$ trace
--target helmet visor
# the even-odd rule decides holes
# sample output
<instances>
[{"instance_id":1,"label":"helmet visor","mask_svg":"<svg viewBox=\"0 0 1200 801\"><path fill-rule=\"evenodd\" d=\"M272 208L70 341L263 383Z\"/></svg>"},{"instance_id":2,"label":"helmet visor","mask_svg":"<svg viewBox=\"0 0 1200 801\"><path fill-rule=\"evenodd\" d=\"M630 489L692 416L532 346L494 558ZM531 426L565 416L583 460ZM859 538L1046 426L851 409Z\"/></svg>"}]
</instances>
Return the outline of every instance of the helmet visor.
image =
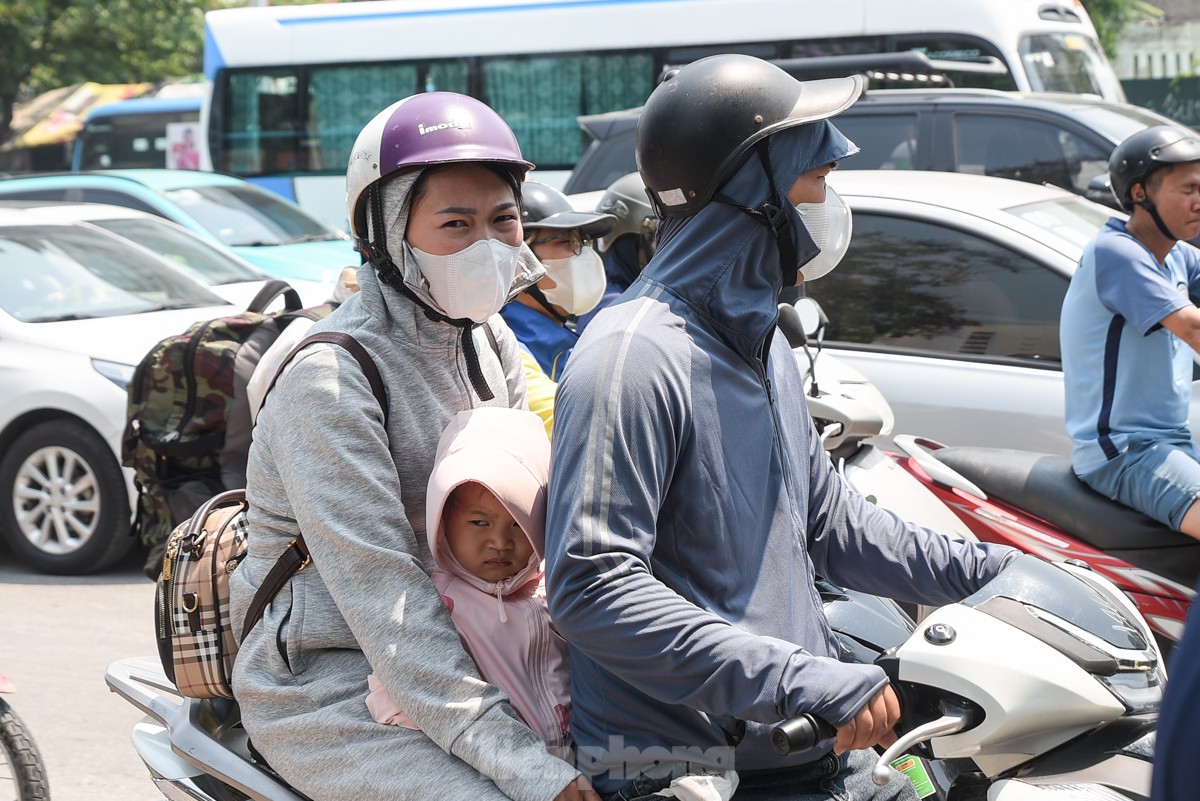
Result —
<instances>
[{"instance_id":1,"label":"helmet visor","mask_svg":"<svg viewBox=\"0 0 1200 801\"><path fill-rule=\"evenodd\" d=\"M1200 161L1200 139L1181 133L1178 140L1152 148L1150 152L1151 157L1155 162L1170 163L1180 163L1196 161Z\"/></svg>"}]
</instances>

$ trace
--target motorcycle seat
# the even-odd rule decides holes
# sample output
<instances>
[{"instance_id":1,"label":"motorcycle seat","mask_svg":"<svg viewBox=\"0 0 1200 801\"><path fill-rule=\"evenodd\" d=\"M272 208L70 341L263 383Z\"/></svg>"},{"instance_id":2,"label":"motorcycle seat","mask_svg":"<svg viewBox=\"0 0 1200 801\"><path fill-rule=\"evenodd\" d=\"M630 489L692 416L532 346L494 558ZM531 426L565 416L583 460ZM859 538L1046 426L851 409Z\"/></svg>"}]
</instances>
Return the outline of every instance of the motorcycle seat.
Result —
<instances>
[{"instance_id":1,"label":"motorcycle seat","mask_svg":"<svg viewBox=\"0 0 1200 801\"><path fill-rule=\"evenodd\" d=\"M1189 587L1193 586L1200 575L1200 542L1094 491L1076 477L1066 457L1019 450L956 446L934 451L933 456L971 481L990 495L1057 526L1095 548L1116 554L1134 564L1164 575Z\"/></svg>"}]
</instances>

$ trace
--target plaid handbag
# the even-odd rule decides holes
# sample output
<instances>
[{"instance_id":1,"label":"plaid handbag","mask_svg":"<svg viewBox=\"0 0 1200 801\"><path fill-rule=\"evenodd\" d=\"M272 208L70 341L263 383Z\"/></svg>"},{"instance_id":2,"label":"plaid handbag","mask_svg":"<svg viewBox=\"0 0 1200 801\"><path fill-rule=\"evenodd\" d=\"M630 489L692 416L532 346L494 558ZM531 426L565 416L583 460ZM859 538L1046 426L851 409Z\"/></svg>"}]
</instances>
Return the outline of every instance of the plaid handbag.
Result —
<instances>
[{"instance_id":1,"label":"plaid handbag","mask_svg":"<svg viewBox=\"0 0 1200 801\"><path fill-rule=\"evenodd\" d=\"M165 548L162 572L157 582L155 608L157 645L164 671L183 695L196 698L232 697L231 671L238 646L231 626L229 606L229 576L247 553L247 526L245 490L233 490L213 497L171 533ZM288 579L308 563L308 553L300 537L285 552L255 596L246 620L246 631L258 621L266 605Z\"/></svg>"}]
</instances>

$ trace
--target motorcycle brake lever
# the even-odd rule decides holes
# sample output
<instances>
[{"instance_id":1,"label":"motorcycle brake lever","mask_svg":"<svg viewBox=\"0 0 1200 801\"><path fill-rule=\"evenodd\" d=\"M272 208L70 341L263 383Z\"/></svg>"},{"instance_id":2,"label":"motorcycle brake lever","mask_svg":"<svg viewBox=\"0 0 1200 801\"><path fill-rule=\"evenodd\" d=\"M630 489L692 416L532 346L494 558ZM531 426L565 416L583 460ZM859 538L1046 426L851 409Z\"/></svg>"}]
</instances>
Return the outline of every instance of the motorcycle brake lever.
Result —
<instances>
[{"instance_id":1,"label":"motorcycle brake lever","mask_svg":"<svg viewBox=\"0 0 1200 801\"><path fill-rule=\"evenodd\" d=\"M897 739L878 759L872 773L872 779L877 786L887 785L891 777L890 768L891 763L918 743L937 736L955 733L963 730L970 725L972 718L971 711L964 709L945 710L943 717L914 728Z\"/></svg>"}]
</instances>

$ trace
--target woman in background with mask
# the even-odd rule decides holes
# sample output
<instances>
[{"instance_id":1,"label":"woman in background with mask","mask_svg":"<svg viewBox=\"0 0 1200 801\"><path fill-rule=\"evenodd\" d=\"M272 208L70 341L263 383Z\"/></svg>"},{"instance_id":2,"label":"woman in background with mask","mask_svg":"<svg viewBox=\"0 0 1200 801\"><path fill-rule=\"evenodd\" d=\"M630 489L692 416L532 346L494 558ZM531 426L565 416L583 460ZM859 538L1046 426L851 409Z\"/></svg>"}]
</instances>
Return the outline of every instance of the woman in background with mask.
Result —
<instances>
[{"instance_id":1,"label":"woman in background with mask","mask_svg":"<svg viewBox=\"0 0 1200 801\"><path fill-rule=\"evenodd\" d=\"M606 284L604 265L595 248L595 240L613 229L616 219L610 214L577 211L561 192L543 184L528 181L522 189L525 242L545 267L545 276L519 294L500 312L523 347L534 357L544 373L553 380L558 380L577 339L576 320L599 303Z\"/></svg>"},{"instance_id":2,"label":"woman in background with mask","mask_svg":"<svg viewBox=\"0 0 1200 801\"><path fill-rule=\"evenodd\" d=\"M382 409L359 362L340 345L309 344L289 361L260 410L248 464L249 554L231 578L231 612L239 627L251 598L287 546L302 534L312 562L285 584L241 644L232 680L244 724L255 747L284 779L313 801L449 798L536 801L587 801L596 797L574 767L548 754L542 739L519 720L502 691L481 681L429 576L435 564L427 547L425 497L439 435L458 412L480 406L527 407L518 343L496 313L511 296L538 281L543 269L523 242L518 190L528 168L513 133L495 111L467 96L436 92L411 96L383 110L362 130L352 150L347 173L347 210L352 232L373 268L359 271L360 290L311 330L347 333L370 355L382 378L387 402ZM375 723L362 701L372 671L421 731Z\"/></svg>"}]
</instances>

